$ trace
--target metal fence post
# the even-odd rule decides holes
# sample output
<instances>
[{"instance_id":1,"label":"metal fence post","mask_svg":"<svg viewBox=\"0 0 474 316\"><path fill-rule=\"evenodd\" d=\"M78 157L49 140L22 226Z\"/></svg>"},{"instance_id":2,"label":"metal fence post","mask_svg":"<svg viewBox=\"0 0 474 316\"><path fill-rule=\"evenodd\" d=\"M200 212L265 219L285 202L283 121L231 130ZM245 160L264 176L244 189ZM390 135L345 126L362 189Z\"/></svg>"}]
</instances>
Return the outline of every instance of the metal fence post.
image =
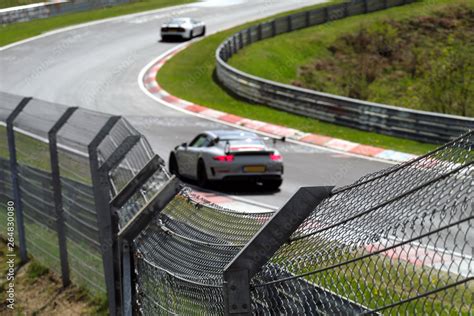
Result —
<instances>
[{"instance_id":1,"label":"metal fence post","mask_svg":"<svg viewBox=\"0 0 474 316\"><path fill-rule=\"evenodd\" d=\"M291 32L292 30L292 15L288 15L290 16L287 16L287 26L288 32Z\"/></svg>"},{"instance_id":2,"label":"metal fence post","mask_svg":"<svg viewBox=\"0 0 474 316\"><path fill-rule=\"evenodd\" d=\"M99 228L99 235L103 262L104 274L107 292L109 307L109 311L110 315L117 315L117 304L115 296L115 283L114 278L115 274L113 260L113 244L112 223L111 214L109 208L109 201L110 187L107 174L99 171L98 147L121 117L119 116L112 116L105 124L88 146L91 174L94 196L97 220Z\"/></svg>"},{"instance_id":3,"label":"metal fence post","mask_svg":"<svg viewBox=\"0 0 474 316\"><path fill-rule=\"evenodd\" d=\"M238 34L239 34L240 49L242 49L244 46L243 38L243 34L241 30Z\"/></svg>"},{"instance_id":4,"label":"metal fence post","mask_svg":"<svg viewBox=\"0 0 474 316\"><path fill-rule=\"evenodd\" d=\"M364 5L364 13L368 13L369 11L368 0L365 0L363 1Z\"/></svg>"},{"instance_id":5,"label":"metal fence post","mask_svg":"<svg viewBox=\"0 0 474 316\"><path fill-rule=\"evenodd\" d=\"M306 187L300 188L282 208L278 211L272 217L234 258L224 269L224 293L225 315L251 315L250 280L283 244L287 242L291 235L302 223L321 201L331 195L332 186L325 186L321 187Z\"/></svg>"},{"instance_id":6,"label":"metal fence post","mask_svg":"<svg viewBox=\"0 0 474 316\"><path fill-rule=\"evenodd\" d=\"M18 169L16 151L14 128L13 124L15 119L32 99L29 97L27 98L23 98L17 106L8 117L6 121L7 125L7 135L9 152L12 187L13 198L15 205L15 209L16 221L18 229L20 257L22 263L24 263L28 260L27 255L27 251L25 233L23 214L23 209L18 174Z\"/></svg>"},{"instance_id":7,"label":"metal fence post","mask_svg":"<svg viewBox=\"0 0 474 316\"><path fill-rule=\"evenodd\" d=\"M112 248L113 256L114 286L115 296L117 307L116 306L117 311L120 311L121 299L121 290L122 284L120 283L121 279L120 271L121 269L120 260L121 247L117 239L119 227L118 217L114 209L109 204L109 210L111 221ZM104 177L106 177L110 189L112 187L109 175L110 171L119 166L119 165L130 151L140 140L141 136L137 135L133 135L125 138L122 142L99 168L99 174Z\"/></svg>"},{"instance_id":8,"label":"metal fence post","mask_svg":"<svg viewBox=\"0 0 474 316\"><path fill-rule=\"evenodd\" d=\"M58 120L49 131L48 134L50 157L51 173L56 219L56 226L58 237L58 241L61 266L61 270L63 287L69 286L70 282L69 269L67 249L66 236L64 224L63 207L59 162L57 148L57 132L59 131L78 108L76 107L70 107L65 112Z\"/></svg>"},{"instance_id":9,"label":"metal fence post","mask_svg":"<svg viewBox=\"0 0 474 316\"><path fill-rule=\"evenodd\" d=\"M272 20L271 22L272 36L273 38L276 34L276 20Z\"/></svg>"},{"instance_id":10,"label":"metal fence post","mask_svg":"<svg viewBox=\"0 0 474 316\"><path fill-rule=\"evenodd\" d=\"M131 316L133 308L133 293L132 278L131 276L133 263L130 254L133 241L155 216L157 216L166 206L179 192L181 188L180 181L173 175L168 181L134 217L122 228L118 234L118 244L120 245L121 253L120 255L122 271L122 314L125 316ZM136 189L139 187L136 185L131 185ZM120 204L116 204L116 207L120 207Z\"/></svg>"},{"instance_id":11,"label":"metal fence post","mask_svg":"<svg viewBox=\"0 0 474 316\"><path fill-rule=\"evenodd\" d=\"M133 307L132 298L133 297L132 292L132 273L131 266L132 268L131 255L131 251L129 243L126 239L121 241L122 247L121 251L122 255L122 269L123 273L122 274L122 290L123 294L122 301L123 301L122 316L132 316Z\"/></svg>"},{"instance_id":12,"label":"metal fence post","mask_svg":"<svg viewBox=\"0 0 474 316\"><path fill-rule=\"evenodd\" d=\"M248 44L251 44L252 42L251 33L251 29L249 28L251 27L247 28L247 34L248 40Z\"/></svg>"},{"instance_id":13,"label":"metal fence post","mask_svg":"<svg viewBox=\"0 0 474 316\"><path fill-rule=\"evenodd\" d=\"M306 11L305 14L305 27L311 26L310 25L310 19L311 11Z\"/></svg>"}]
</instances>

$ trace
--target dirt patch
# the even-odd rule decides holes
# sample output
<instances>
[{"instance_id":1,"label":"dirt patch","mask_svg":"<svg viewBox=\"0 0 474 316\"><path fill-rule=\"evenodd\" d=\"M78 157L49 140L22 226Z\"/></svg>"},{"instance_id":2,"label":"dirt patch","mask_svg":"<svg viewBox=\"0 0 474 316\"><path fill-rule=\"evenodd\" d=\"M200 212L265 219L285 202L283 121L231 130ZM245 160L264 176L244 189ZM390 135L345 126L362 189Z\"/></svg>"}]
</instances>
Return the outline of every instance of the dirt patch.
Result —
<instances>
[{"instance_id":1,"label":"dirt patch","mask_svg":"<svg viewBox=\"0 0 474 316\"><path fill-rule=\"evenodd\" d=\"M89 296L87 292L73 285L63 288L62 283L58 276L36 262L32 260L18 270L15 279L15 306L14 310L8 309L5 295L6 287L6 258L3 251L6 247L4 242L0 238L0 257L2 260L0 263L1 276L0 281L1 298L0 309L0 315L89 315L106 314L103 304L96 301Z\"/></svg>"}]
</instances>

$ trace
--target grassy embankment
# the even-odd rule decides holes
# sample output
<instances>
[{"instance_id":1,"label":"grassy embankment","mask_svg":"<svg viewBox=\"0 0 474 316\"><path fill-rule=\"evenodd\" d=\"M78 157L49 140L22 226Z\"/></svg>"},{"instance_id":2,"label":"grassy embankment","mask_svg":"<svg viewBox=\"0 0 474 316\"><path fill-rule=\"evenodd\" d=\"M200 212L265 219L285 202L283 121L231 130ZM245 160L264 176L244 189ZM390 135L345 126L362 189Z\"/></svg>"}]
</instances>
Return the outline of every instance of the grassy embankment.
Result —
<instances>
[{"instance_id":1,"label":"grassy embankment","mask_svg":"<svg viewBox=\"0 0 474 316\"><path fill-rule=\"evenodd\" d=\"M422 110L474 117L474 52L474 2L463 0L436 0L397 8L370 15L370 19L358 17L336 22L326 28L315 27L287 34L248 46L231 59L230 64L246 72L269 79L329 93Z\"/></svg>"},{"instance_id":2,"label":"grassy embankment","mask_svg":"<svg viewBox=\"0 0 474 316\"><path fill-rule=\"evenodd\" d=\"M242 116L295 128L308 132L335 137L370 145L417 154L422 154L434 149L436 145L428 144L339 126L253 104L237 99L226 93L216 81L214 76L215 64L214 54L218 45L233 33L248 26L247 24L211 36L194 44L171 59L158 73L158 82L163 88L172 94L195 103ZM422 15L428 15L454 2L445 0L435 0L416 3L366 15L357 16L286 34L251 45L240 52L230 60L231 64L242 70L281 82L291 83L296 76L298 67L314 62L316 53L327 54L332 43L345 34L351 34L363 24L374 23L388 18L398 21ZM455 0L456 3L466 3L466 1Z\"/></svg>"},{"instance_id":3,"label":"grassy embankment","mask_svg":"<svg viewBox=\"0 0 474 316\"><path fill-rule=\"evenodd\" d=\"M4 46L8 44L35 36L56 29L73 25L112 17L140 12L188 3L195 2L195 0L140 0L127 4L119 5L112 7L83 12L67 14L46 19L42 19L26 22L3 25L0 28L0 46Z\"/></svg>"}]
</instances>

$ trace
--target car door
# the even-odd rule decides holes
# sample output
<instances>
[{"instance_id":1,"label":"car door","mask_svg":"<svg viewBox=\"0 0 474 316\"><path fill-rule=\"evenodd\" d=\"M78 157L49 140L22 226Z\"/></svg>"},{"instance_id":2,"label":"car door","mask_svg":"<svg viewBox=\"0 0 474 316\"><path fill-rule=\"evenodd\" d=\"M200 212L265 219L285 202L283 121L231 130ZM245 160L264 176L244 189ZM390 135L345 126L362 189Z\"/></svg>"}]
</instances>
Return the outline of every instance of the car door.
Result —
<instances>
[{"instance_id":1,"label":"car door","mask_svg":"<svg viewBox=\"0 0 474 316\"><path fill-rule=\"evenodd\" d=\"M202 134L200 138L194 143L190 146L188 148L188 156L189 176L190 177L194 179L197 179L197 167L199 159L201 156L203 151L207 148L210 143L211 139L208 135Z\"/></svg>"},{"instance_id":2,"label":"car door","mask_svg":"<svg viewBox=\"0 0 474 316\"><path fill-rule=\"evenodd\" d=\"M177 153L177 158L179 167L179 171L181 175L194 178L196 173L195 170L197 167L197 161L200 147L207 142L207 134L200 134L194 138L187 146L181 148Z\"/></svg>"}]
</instances>

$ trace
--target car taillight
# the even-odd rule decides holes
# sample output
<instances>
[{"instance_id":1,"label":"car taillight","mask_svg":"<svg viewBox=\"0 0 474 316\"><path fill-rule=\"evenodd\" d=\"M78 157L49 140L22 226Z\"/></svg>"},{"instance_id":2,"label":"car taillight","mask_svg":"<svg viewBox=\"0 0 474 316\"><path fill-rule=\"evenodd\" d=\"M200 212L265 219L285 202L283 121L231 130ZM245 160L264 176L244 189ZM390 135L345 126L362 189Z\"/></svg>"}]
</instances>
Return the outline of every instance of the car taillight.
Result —
<instances>
[{"instance_id":1,"label":"car taillight","mask_svg":"<svg viewBox=\"0 0 474 316\"><path fill-rule=\"evenodd\" d=\"M282 156L280 155L274 154L270 154L270 159L274 161L280 161L282 160Z\"/></svg>"},{"instance_id":2,"label":"car taillight","mask_svg":"<svg viewBox=\"0 0 474 316\"><path fill-rule=\"evenodd\" d=\"M214 156L213 159L217 161L225 161L229 162L233 161L234 157L234 155L225 155L223 156Z\"/></svg>"}]
</instances>

